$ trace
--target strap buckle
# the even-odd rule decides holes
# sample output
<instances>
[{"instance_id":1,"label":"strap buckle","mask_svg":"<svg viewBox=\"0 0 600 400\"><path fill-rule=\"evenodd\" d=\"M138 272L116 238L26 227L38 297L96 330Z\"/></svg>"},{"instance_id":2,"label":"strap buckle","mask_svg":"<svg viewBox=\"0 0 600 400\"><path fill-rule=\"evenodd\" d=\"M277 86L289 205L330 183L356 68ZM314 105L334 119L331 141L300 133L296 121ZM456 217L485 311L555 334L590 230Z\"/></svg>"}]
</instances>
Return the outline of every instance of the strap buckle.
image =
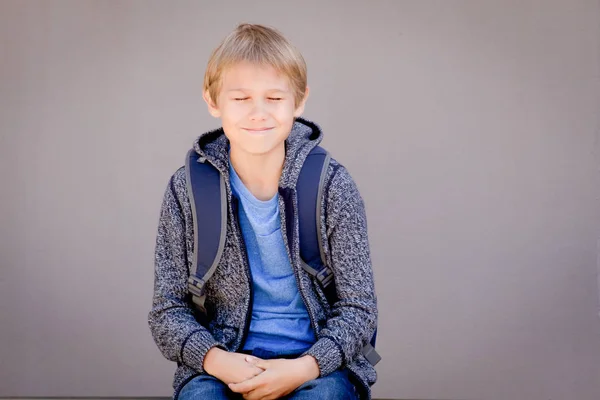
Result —
<instances>
[{"instance_id":1,"label":"strap buckle","mask_svg":"<svg viewBox=\"0 0 600 400\"><path fill-rule=\"evenodd\" d=\"M374 367L381 359L381 357L375 349L369 342L362 350L362 353L370 364Z\"/></svg>"},{"instance_id":2,"label":"strap buckle","mask_svg":"<svg viewBox=\"0 0 600 400\"><path fill-rule=\"evenodd\" d=\"M189 277L188 282L188 289L194 296L201 297L204 295L204 290L205 282L203 279L199 278L193 275Z\"/></svg>"},{"instance_id":3,"label":"strap buckle","mask_svg":"<svg viewBox=\"0 0 600 400\"><path fill-rule=\"evenodd\" d=\"M334 276L332 270L328 267L324 267L316 276L317 280L321 283L322 287L324 288L331 284L333 281Z\"/></svg>"}]
</instances>

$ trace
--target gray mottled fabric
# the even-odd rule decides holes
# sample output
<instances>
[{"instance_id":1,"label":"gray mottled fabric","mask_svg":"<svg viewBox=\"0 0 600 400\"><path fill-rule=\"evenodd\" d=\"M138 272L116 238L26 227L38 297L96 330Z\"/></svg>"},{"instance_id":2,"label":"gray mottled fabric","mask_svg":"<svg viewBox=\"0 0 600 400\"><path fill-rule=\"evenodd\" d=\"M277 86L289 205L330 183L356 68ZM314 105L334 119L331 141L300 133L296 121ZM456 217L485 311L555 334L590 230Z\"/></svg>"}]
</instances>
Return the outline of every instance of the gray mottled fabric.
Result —
<instances>
[{"instance_id":1,"label":"gray mottled fabric","mask_svg":"<svg viewBox=\"0 0 600 400\"><path fill-rule=\"evenodd\" d=\"M363 200L355 183L346 169L332 158L326 179L320 225L327 261L333 270L339 300L330 306L316 280L304 271L300 262L295 186L301 167L310 150L322 141L322 133L317 124L298 117L286 142L286 157L279 185L279 201L284 242L294 270L301 295L307 307L317 341L306 353L315 357L323 377L342 367L347 367L362 388L363 398L370 398L370 387L376 380L376 371L361 354L362 347L369 342L377 324L377 306L367 232L367 224ZM194 376L203 373L203 360L208 350L216 346L233 352L241 349L249 325L251 309L251 278L241 234L233 208L229 178L228 151L229 143L221 128L202 134L194 144L196 152L217 168L225 178L229 202L226 240L222 258L213 276L206 285L206 307L210 319L202 324L198 320L187 290L187 282L191 266L194 241L192 214L187 194L184 167L177 170L167 185L161 210L155 252L155 274L153 303L148 318L151 333L161 353L169 360L177 363L173 384L175 399L182 386Z\"/></svg>"}]
</instances>

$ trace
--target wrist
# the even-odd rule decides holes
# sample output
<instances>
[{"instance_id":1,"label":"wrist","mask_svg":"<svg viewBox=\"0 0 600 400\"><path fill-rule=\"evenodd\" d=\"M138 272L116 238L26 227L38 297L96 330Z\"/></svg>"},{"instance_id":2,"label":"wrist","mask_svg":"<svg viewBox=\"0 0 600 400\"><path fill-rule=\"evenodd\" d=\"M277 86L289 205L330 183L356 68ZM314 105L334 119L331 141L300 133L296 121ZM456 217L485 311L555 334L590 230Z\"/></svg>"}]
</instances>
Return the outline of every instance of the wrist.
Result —
<instances>
[{"instance_id":1,"label":"wrist","mask_svg":"<svg viewBox=\"0 0 600 400\"><path fill-rule=\"evenodd\" d=\"M313 356L309 355L302 356L298 360L301 364L307 381L317 379L320 375L320 369L316 360Z\"/></svg>"},{"instance_id":2,"label":"wrist","mask_svg":"<svg viewBox=\"0 0 600 400\"><path fill-rule=\"evenodd\" d=\"M203 368L209 375L213 375L218 368L219 360L225 351L218 347L214 347L209 349L204 358L203 364Z\"/></svg>"}]
</instances>

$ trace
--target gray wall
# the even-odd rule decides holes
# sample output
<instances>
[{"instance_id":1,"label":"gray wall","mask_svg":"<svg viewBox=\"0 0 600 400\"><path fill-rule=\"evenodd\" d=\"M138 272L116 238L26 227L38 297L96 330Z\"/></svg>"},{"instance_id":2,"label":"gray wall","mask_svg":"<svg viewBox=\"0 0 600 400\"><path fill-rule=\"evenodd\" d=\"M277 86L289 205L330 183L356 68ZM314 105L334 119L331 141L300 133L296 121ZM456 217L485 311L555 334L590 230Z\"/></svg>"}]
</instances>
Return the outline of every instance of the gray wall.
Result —
<instances>
[{"instance_id":1,"label":"gray wall","mask_svg":"<svg viewBox=\"0 0 600 400\"><path fill-rule=\"evenodd\" d=\"M152 296L154 240L161 198L169 176L182 164L185 152L198 134L219 124L207 112L200 95L203 72L211 49L241 20L276 25L301 49L308 63L311 94L305 115L324 127L326 147L352 171L366 200L381 317L379 344L383 358L374 392L377 397L457 399L600 399L600 331L597 263L599 230L600 133L600 1L372 1L287 2L31 1L0 1L0 396L168 396L174 365L163 359L151 339L146 320Z\"/></svg>"}]
</instances>

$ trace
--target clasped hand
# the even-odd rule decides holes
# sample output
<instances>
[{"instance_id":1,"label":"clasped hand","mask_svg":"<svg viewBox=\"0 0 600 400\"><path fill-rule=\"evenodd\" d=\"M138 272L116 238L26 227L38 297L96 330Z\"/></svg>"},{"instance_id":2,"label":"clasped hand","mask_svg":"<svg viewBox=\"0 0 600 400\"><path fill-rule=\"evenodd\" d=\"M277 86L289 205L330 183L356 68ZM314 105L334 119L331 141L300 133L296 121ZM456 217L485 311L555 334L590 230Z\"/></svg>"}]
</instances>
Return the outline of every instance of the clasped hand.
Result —
<instances>
[{"instance_id":1,"label":"clasped hand","mask_svg":"<svg viewBox=\"0 0 600 400\"><path fill-rule=\"evenodd\" d=\"M205 371L226 383L233 392L240 393L247 400L267 400L276 399L290 393L307 381L318 378L320 372L316 360L311 356L304 356L297 359L280 359L264 360L253 356L229 352L214 347L207 354L205 360Z\"/></svg>"}]
</instances>

